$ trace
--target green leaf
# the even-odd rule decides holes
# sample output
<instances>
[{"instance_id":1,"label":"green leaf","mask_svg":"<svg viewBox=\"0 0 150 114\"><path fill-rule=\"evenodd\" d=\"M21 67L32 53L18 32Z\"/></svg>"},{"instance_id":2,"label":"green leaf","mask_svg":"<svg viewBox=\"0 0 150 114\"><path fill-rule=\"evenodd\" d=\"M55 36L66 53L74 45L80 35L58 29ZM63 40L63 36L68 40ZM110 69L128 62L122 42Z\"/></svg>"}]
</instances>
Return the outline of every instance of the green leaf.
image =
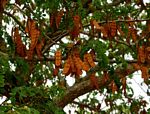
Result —
<instances>
[{"instance_id":1,"label":"green leaf","mask_svg":"<svg viewBox=\"0 0 150 114\"><path fill-rule=\"evenodd\" d=\"M4 87L4 76L0 74L0 87Z\"/></svg>"},{"instance_id":2,"label":"green leaf","mask_svg":"<svg viewBox=\"0 0 150 114\"><path fill-rule=\"evenodd\" d=\"M21 114L39 114L41 113L37 110L33 108L29 108L28 106L23 106L25 107L17 108L16 108L15 112Z\"/></svg>"}]
</instances>

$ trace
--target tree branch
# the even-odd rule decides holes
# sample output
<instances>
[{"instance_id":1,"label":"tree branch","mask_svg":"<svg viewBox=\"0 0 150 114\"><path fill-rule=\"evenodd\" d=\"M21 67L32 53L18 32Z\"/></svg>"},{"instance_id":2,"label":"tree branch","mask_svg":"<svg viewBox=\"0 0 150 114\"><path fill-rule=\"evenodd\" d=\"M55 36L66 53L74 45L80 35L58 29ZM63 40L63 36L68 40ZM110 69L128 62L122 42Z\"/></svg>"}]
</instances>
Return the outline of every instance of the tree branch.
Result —
<instances>
[{"instance_id":1,"label":"tree branch","mask_svg":"<svg viewBox=\"0 0 150 114\"><path fill-rule=\"evenodd\" d=\"M55 37L54 37L48 41L47 45L45 46L42 52L43 53L44 53L52 46L57 42L70 33L67 31L65 31L63 32L59 35ZM53 40L53 41L52 42L52 40Z\"/></svg>"},{"instance_id":2,"label":"tree branch","mask_svg":"<svg viewBox=\"0 0 150 114\"><path fill-rule=\"evenodd\" d=\"M48 57L46 58L42 57L40 58L36 57L32 60L30 60L25 58L25 60L30 61L55 61L55 57ZM130 63L137 63L137 60L125 60L125 62ZM118 61L114 60L109 60L110 65L111 64L114 63L118 63ZM66 56L64 56L63 55L62 60L66 60ZM100 60L97 59L93 61L97 62Z\"/></svg>"},{"instance_id":3,"label":"tree branch","mask_svg":"<svg viewBox=\"0 0 150 114\"><path fill-rule=\"evenodd\" d=\"M97 107L92 107L91 105L91 108L88 104L84 104L79 102L73 101L73 105L74 104L78 105L83 108L89 108L87 109L92 110L98 112L98 111Z\"/></svg>"},{"instance_id":4,"label":"tree branch","mask_svg":"<svg viewBox=\"0 0 150 114\"><path fill-rule=\"evenodd\" d=\"M115 6L119 5L119 4L124 2L124 0L113 0L113 2L108 5L111 6Z\"/></svg>"},{"instance_id":5,"label":"tree branch","mask_svg":"<svg viewBox=\"0 0 150 114\"><path fill-rule=\"evenodd\" d=\"M12 17L15 22L24 30L25 30L25 28L19 20L13 15L5 11L4 10L4 14L6 14L8 16Z\"/></svg>"},{"instance_id":6,"label":"tree branch","mask_svg":"<svg viewBox=\"0 0 150 114\"><path fill-rule=\"evenodd\" d=\"M9 54L3 53L5 52L0 51L0 56L2 56L6 58L10 57L7 55Z\"/></svg>"},{"instance_id":7,"label":"tree branch","mask_svg":"<svg viewBox=\"0 0 150 114\"><path fill-rule=\"evenodd\" d=\"M91 83L90 79L86 77L89 77L89 73L85 78L86 78L85 80L83 79L80 83L76 83L75 85L71 87L67 90L66 89L65 95L60 98L56 99L56 102L55 102L58 107L62 107L62 108L66 106L68 104L72 102L73 102L74 99L79 97L80 96L92 91L95 90L95 87L92 86ZM115 70L116 77L117 75L119 79L120 79L126 76L135 72L137 70L133 69L133 68L132 64L129 64L127 68L125 69L127 70L119 68ZM103 81L105 80L105 76L104 75L100 77L98 77L98 81L99 89L103 88L110 84L112 80Z\"/></svg>"},{"instance_id":8,"label":"tree branch","mask_svg":"<svg viewBox=\"0 0 150 114\"><path fill-rule=\"evenodd\" d=\"M112 23L113 21L118 22L136 22L149 21L150 19L136 19L134 20L119 20L107 21L102 21L97 23L101 24L108 23ZM90 26L90 24L89 24L85 25L83 26L86 27Z\"/></svg>"}]
</instances>

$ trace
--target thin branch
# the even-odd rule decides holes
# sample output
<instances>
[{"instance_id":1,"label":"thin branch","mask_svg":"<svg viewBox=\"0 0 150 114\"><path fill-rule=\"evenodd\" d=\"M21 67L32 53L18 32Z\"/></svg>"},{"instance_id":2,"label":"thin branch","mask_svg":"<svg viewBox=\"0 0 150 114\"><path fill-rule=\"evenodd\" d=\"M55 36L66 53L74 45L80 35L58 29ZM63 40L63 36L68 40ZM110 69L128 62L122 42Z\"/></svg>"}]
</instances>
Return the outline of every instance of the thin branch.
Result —
<instances>
[{"instance_id":1,"label":"thin branch","mask_svg":"<svg viewBox=\"0 0 150 114\"><path fill-rule=\"evenodd\" d=\"M110 6L115 6L119 5L119 4L124 2L124 0L113 0L113 2L107 5Z\"/></svg>"},{"instance_id":2,"label":"thin branch","mask_svg":"<svg viewBox=\"0 0 150 114\"><path fill-rule=\"evenodd\" d=\"M0 50L0 55L6 58L10 57L8 55L8 54L1 51Z\"/></svg>"},{"instance_id":3,"label":"thin branch","mask_svg":"<svg viewBox=\"0 0 150 114\"><path fill-rule=\"evenodd\" d=\"M149 21L150 19L136 19L134 20L114 20L117 22L140 22L145 21ZM107 21L111 23L112 22L114 21ZM102 22L105 23L107 22Z\"/></svg>"},{"instance_id":4,"label":"thin branch","mask_svg":"<svg viewBox=\"0 0 150 114\"><path fill-rule=\"evenodd\" d=\"M19 20L13 15L5 11L4 10L4 14L6 14L8 16L12 17L15 22L24 30L25 30L25 28Z\"/></svg>"},{"instance_id":5,"label":"thin branch","mask_svg":"<svg viewBox=\"0 0 150 114\"><path fill-rule=\"evenodd\" d=\"M26 59L24 60L31 61L55 61L55 57L46 57L48 58L44 57L39 58L37 57L36 57L32 60ZM137 62L136 58L135 60L124 60L128 63L137 63ZM110 64L114 63L118 63L120 61L114 60L109 60L109 63L112 63ZM62 60L66 60L66 56L64 56L63 55ZM98 60L100 59L97 59L93 61L97 62L100 61Z\"/></svg>"},{"instance_id":6,"label":"thin branch","mask_svg":"<svg viewBox=\"0 0 150 114\"><path fill-rule=\"evenodd\" d=\"M28 9L28 11L34 15L35 15L35 14L32 9L31 9L29 5L24 5L24 8Z\"/></svg>"},{"instance_id":7,"label":"thin branch","mask_svg":"<svg viewBox=\"0 0 150 114\"><path fill-rule=\"evenodd\" d=\"M147 94L147 92L143 89L139 83L137 83L137 82L133 77L134 82L140 87L143 92Z\"/></svg>"},{"instance_id":8,"label":"thin branch","mask_svg":"<svg viewBox=\"0 0 150 114\"><path fill-rule=\"evenodd\" d=\"M112 41L125 45L129 47L131 47L128 43L121 41L120 41L116 39L112 39ZM93 35L87 32L83 31L80 33L87 35L87 36L98 37L98 35L96 34ZM103 39L102 37L101 39Z\"/></svg>"},{"instance_id":9,"label":"thin branch","mask_svg":"<svg viewBox=\"0 0 150 114\"><path fill-rule=\"evenodd\" d=\"M37 17L38 20L34 19L35 20L41 22L42 22L42 20L36 16L36 12L35 14L29 5L25 5L24 8L26 8L33 16ZM48 26L44 21L43 24L45 27L49 27ZM28 16L27 14L28 18L31 18Z\"/></svg>"},{"instance_id":10,"label":"thin branch","mask_svg":"<svg viewBox=\"0 0 150 114\"><path fill-rule=\"evenodd\" d=\"M74 101L71 103L78 105L83 108L87 108L92 111L93 109L93 111L97 111L98 113L98 111L97 107L91 107L87 104L80 103L75 101Z\"/></svg>"},{"instance_id":11,"label":"thin branch","mask_svg":"<svg viewBox=\"0 0 150 114\"><path fill-rule=\"evenodd\" d=\"M12 5L18 9L21 13L25 14L25 12L16 4L6 4L8 5ZM13 9L12 8L12 10L13 10Z\"/></svg>"},{"instance_id":12,"label":"thin branch","mask_svg":"<svg viewBox=\"0 0 150 114\"><path fill-rule=\"evenodd\" d=\"M149 21L150 19L136 19L134 20L119 20L107 21L102 21L97 23L101 24L108 23L112 23L113 21L118 22L136 22ZM90 24L89 24L85 25L83 26L86 27L90 26Z\"/></svg>"},{"instance_id":13,"label":"thin branch","mask_svg":"<svg viewBox=\"0 0 150 114\"><path fill-rule=\"evenodd\" d=\"M54 42L53 39L48 36L45 34L44 35L49 41L50 42L56 44L55 40Z\"/></svg>"},{"instance_id":14,"label":"thin branch","mask_svg":"<svg viewBox=\"0 0 150 114\"><path fill-rule=\"evenodd\" d=\"M48 41L47 45L45 46L42 52L43 53L44 53L52 46L57 42L70 33L67 31L63 31L65 32L61 32L63 33L59 35L55 37L54 37ZM54 42L51 41L52 39L53 41Z\"/></svg>"}]
</instances>

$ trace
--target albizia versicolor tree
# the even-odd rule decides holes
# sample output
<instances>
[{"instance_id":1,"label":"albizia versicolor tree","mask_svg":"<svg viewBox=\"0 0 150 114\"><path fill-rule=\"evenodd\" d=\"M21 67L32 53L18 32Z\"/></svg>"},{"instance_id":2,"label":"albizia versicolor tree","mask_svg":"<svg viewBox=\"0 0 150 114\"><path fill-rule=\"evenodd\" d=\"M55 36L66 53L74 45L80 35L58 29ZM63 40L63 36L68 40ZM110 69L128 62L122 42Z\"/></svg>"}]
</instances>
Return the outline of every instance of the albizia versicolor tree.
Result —
<instances>
[{"instance_id":1,"label":"albizia versicolor tree","mask_svg":"<svg viewBox=\"0 0 150 114\"><path fill-rule=\"evenodd\" d=\"M137 71L141 71L141 75L144 84L149 85L150 83L149 76L150 78L150 3L146 3L141 0L112 0L108 1L104 0L26 0L13 0L15 1L0 0L0 93L1 97L6 97L6 100L0 105L0 113L24 114L59 114L64 113L63 108L67 105L75 110L75 113L108 113L112 112L117 113L139 113L144 114L149 111L147 107L148 101L143 100L143 98L134 98L134 92L131 86L127 83L127 79L132 77L133 73ZM71 77L75 79L72 86L69 86L66 79L67 77ZM78 98L83 95L85 97ZM102 97L102 101L98 99Z\"/></svg>"}]
</instances>

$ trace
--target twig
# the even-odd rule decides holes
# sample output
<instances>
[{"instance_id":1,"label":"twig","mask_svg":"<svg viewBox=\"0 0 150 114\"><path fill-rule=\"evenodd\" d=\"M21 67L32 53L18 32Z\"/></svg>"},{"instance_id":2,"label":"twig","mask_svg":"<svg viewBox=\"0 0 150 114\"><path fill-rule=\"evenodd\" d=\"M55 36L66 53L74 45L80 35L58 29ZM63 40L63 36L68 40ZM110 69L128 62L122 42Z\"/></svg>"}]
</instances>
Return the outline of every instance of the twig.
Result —
<instances>
[{"instance_id":1,"label":"twig","mask_svg":"<svg viewBox=\"0 0 150 114\"><path fill-rule=\"evenodd\" d=\"M125 1L123 0L113 0L113 2L107 5L110 6L116 6Z\"/></svg>"},{"instance_id":2,"label":"twig","mask_svg":"<svg viewBox=\"0 0 150 114\"><path fill-rule=\"evenodd\" d=\"M29 5L25 5L24 8L28 9L30 12L30 14L31 12L34 16L35 14L32 9L31 9Z\"/></svg>"},{"instance_id":3,"label":"twig","mask_svg":"<svg viewBox=\"0 0 150 114\"><path fill-rule=\"evenodd\" d=\"M87 108L91 110L91 111L94 110L92 111L97 111L98 112L97 108L95 107L91 107L87 104L80 103L75 101L74 101L71 103L78 105L83 108Z\"/></svg>"},{"instance_id":4,"label":"twig","mask_svg":"<svg viewBox=\"0 0 150 114\"><path fill-rule=\"evenodd\" d=\"M53 41L54 40L45 34L43 35L51 42L55 44L57 42Z\"/></svg>"},{"instance_id":5,"label":"twig","mask_svg":"<svg viewBox=\"0 0 150 114\"><path fill-rule=\"evenodd\" d=\"M8 16L12 17L17 24L24 30L25 30L25 28L19 20L13 15L5 11L4 10L4 14L6 14Z\"/></svg>"},{"instance_id":6,"label":"twig","mask_svg":"<svg viewBox=\"0 0 150 114\"><path fill-rule=\"evenodd\" d=\"M55 61L55 57L50 57L44 58L46 57L38 58L36 56L36 58L32 60L26 59L24 60L31 61ZM128 63L137 63L137 60L124 60ZM114 60L109 60L109 63L112 63L110 64L114 63L118 63L120 61ZM62 60L66 60L66 56L64 56L63 55ZM100 61L98 60L100 59L97 59L93 61L97 62Z\"/></svg>"},{"instance_id":7,"label":"twig","mask_svg":"<svg viewBox=\"0 0 150 114\"><path fill-rule=\"evenodd\" d=\"M20 7L18 5L14 4L9 4L7 5L12 5L16 7L18 10L24 14L26 13L22 11L24 10L20 9ZM12 10L13 10L13 9L12 8Z\"/></svg>"},{"instance_id":8,"label":"twig","mask_svg":"<svg viewBox=\"0 0 150 114\"><path fill-rule=\"evenodd\" d=\"M108 23L112 23L113 21L118 22L136 22L149 21L150 19L136 19L134 20L119 20L107 21L102 21L97 23L101 24ZM90 26L90 24L89 24L85 25L83 26L86 27Z\"/></svg>"},{"instance_id":9,"label":"twig","mask_svg":"<svg viewBox=\"0 0 150 114\"><path fill-rule=\"evenodd\" d=\"M58 41L62 39L60 38L66 37L64 36L68 35L69 32L68 31L64 31L63 33L55 37L54 37L48 41L48 43L43 50L42 53L44 53L52 46ZM54 42L51 41L52 39L53 41Z\"/></svg>"},{"instance_id":10,"label":"twig","mask_svg":"<svg viewBox=\"0 0 150 114\"><path fill-rule=\"evenodd\" d=\"M137 82L133 77L134 82L140 87L143 92L147 94L147 92L141 87L139 83L137 83Z\"/></svg>"},{"instance_id":11,"label":"twig","mask_svg":"<svg viewBox=\"0 0 150 114\"><path fill-rule=\"evenodd\" d=\"M30 14L31 12L33 16L34 15L36 17L37 17L38 20L34 19L37 21L41 22L42 20L36 16L36 13L35 14L29 5L25 5L24 7L28 10L29 10ZM46 27L48 27L46 23L43 22L43 25ZM30 18L29 15L28 18Z\"/></svg>"},{"instance_id":12,"label":"twig","mask_svg":"<svg viewBox=\"0 0 150 114\"><path fill-rule=\"evenodd\" d=\"M6 58L10 57L8 55L8 54L0 51L0 55L5 57Z\"/></svg>"},{"instance_id":13,"label":"twig","mask_svg":"<svg viewBox=\"0 0 150 114\"><path fill-rule=\"evenodd\" d=\"M112 39L112 41L125 45L129 47L131 46L128 44L128 43L120 41L116 39ZM93 35L84 31L81 32L81 33L86 35L94 37L98 37L99 36L95 34Z\"/></svg>"}]
</instances>

